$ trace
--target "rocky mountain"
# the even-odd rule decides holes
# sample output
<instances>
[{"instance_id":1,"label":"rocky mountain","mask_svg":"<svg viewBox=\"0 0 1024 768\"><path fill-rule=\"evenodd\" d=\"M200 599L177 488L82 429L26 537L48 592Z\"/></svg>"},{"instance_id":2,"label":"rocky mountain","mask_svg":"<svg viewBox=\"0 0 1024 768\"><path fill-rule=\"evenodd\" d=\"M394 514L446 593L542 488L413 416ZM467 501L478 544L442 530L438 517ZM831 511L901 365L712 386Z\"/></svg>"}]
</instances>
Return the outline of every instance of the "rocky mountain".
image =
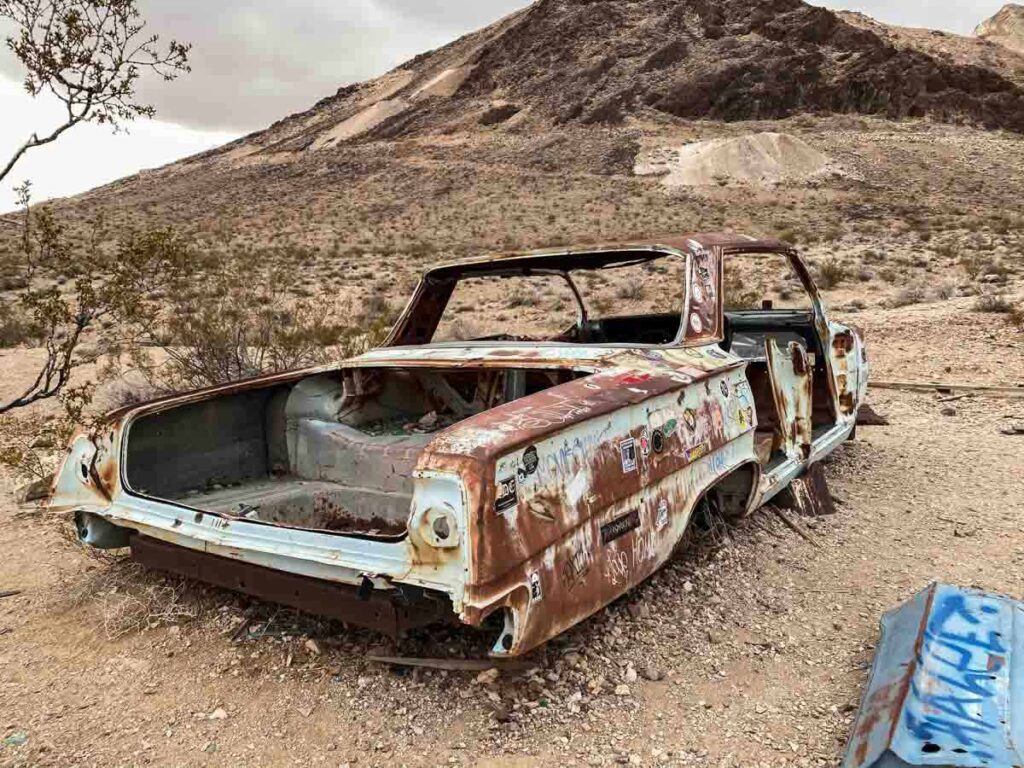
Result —
<instances>
[{"instance_id":1,"label":"rocky mountain","mask_svg":"<svg viewBox=\"0 0 1024 768\"><path fill-rule=\"evenodd\" d=\"M377 80L345 88L316 106L240 143L254 151L292 152L323 149L349 142L455 132L473 127L525 121L556 125L621 125L630 117L725 120L778 119L798 113L857 113L896 118L921 116L1024 132L1024 88L993 69L947 61L918 49L895 46L871 29L859 26L828 10L792 0L541 0L528 8L434 52L419 57Z\"/></svg>"},{"instance_id":2,"label":"rocky mountain","mask_svg":"<svg viewBox=\"0 0 1024 768\"><path fill-rule=\"evenodd\" d=\"M996 14L979 25L975 31L976 36L998 43L1015 50L1024 52L1024 5L1016 4L1007 4Z\"/></svg>"},{"instance_id":3,"label":"rocky mountain","mask_svg":"<svg viewBox=\"0 0 1024 768\"><path fill-rule=\"evenodd\" d=\"M970 190L984 207L993 175L959 149L952 153L926 135L956 132L955 146L968 146L1002 128L1000 142L1017 148L1024 133L1024 55L974 38L885 26L858 14L836 13L795 0L539 0L524 9L365 83L348 85L306 110L215 150L117 182L62 203L77 216L101 211L109 218L184 225L217 239L240 237L254 245L298 240L324 250L419 252L424 242L468 250L734 225L734 200L696 201L687 207L675 199L662 206L650 195L660 179L635 172L651 158L681 158L679 148L690 142L793 131L817 151L846 157L834 182L844 197L866 201L854 214L885 220L889 215L872 201L872 188L905 182L909 167L920 167L922 190L929 190L936 163L949 165L950 184L966 195L965 176L980 176ZM804 217L826 232L845 216L826 208ZM825 206L831 198L808 194L801 204ZM893 131L915 132L913 150ZM821 173L799 183L823 184ZM776 229L791 216L776 216Z\"/></svg>"}]
</instances>

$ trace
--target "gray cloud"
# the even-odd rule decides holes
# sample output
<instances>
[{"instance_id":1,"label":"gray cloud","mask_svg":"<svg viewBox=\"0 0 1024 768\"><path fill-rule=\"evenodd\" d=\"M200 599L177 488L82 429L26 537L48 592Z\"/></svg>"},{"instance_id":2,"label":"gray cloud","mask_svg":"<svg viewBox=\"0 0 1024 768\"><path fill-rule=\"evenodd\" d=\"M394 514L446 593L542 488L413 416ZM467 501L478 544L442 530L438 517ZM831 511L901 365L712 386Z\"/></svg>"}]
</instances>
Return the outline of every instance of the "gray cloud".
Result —
<instances>
[{"instance_id":1,"label":"gray cloud","mask_svg":"<svg viewBox=\"0 0 1024 768\"><path fill-rule=\"evenodd\" d=\"M306 108L343 85L376 76L419 53L440 46L469 31L482 27L526 4L527 0L295 0L283 3L278 0L138 0L150 29L165 38L192 41L193 73L170 85L150 78L139 89L140 97L155 105L161 119L199 128L247 131L261 128L286 115ZM940 28L965 34L1001 6L1002 0L833 0L818 0L821 5L858 9L889 23ZM16 62L6 55L0 57L0 72L20 79Z\"/></svg>"}]
</instances>

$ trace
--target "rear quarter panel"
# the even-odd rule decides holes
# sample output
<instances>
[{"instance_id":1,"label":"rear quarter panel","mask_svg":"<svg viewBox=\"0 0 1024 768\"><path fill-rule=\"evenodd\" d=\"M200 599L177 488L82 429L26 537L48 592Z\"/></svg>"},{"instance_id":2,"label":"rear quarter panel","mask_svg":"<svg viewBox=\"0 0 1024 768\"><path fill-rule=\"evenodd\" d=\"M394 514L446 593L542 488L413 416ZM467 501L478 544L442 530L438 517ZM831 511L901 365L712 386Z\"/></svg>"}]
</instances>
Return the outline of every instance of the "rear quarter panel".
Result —
<instances>
[{"instance_id":1,"label":"rear quarter panel","mask_svg":"<svg viewBox=\"0 0 1024 768\"><path fill-rule=\"evenodd\" d=\"M522 653L579 622L647 578L667 560L681 539L697 502L709 486L739 466L754 462L755 406L740 362L716 350L658 352L635 367L606 371L490 411L443 436L453 452L467 451L483 459L483 503L471 512L469 523L469 571L463 620L475 625L497 608L510 608L515 616L514 642L504 651L511 655Z\"/></svg>"}]
</instances>

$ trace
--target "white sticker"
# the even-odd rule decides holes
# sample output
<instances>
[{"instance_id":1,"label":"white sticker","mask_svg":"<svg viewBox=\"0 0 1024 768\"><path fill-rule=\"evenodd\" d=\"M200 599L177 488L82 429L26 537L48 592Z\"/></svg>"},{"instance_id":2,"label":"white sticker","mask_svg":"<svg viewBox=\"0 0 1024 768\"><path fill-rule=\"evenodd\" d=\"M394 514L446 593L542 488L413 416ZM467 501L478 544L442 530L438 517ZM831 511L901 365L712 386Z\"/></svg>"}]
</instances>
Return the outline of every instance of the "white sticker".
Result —
<instances>
[{"instance_id":1,"label":"white sticker","mask_svg":"<svg viewBox=\"0 0 1024 768\"><path fill-rule=\"evenodd\" d=\"M567 498L572 506L577 506L588 490L590 485L588 473L584 470L580 470L568 485L566 491Z\"/></svg>"},{"instance_id":2,"label":"white sticker","mask_svg":"<svg viewBox=\"0 0 1024 768\"><path fill-rule=\"evenodd\" d=\"M693 298L696 303L703 303L703 293L699 284L695 282L693 286Z\"/></svg>"},{"instance_id":3,"label":"white sticker","mask_svg":"<svg viewBox=\"0 0 1024 768\"><path fill-rule=\"evenodd\" d=\"M640 438L640 444L641 452L644 457L649 457L651 450L651 446L650 433L648 427L643 427Z\"/></svg>"},{"instance_id":4,"label":"white sticker","mask_svg":"<svg viewBox=\"0 0 1024 768\"><path fill-rule=\"evenodd\" d=\"M656 530L659 532L669 525L668 501L664 499L661 499L657 507Z\"/></svg>"},{"instance_id":5,"label":"white sticker","mask_svg":"<svg viewBox=\"0 0 1024 768\"><path fill-rule=\"evenodd\" d=\"M703 324L700 318L697 314L691 314L690 323L691 328L695 333L699 334L703 332Z\"/></svg>"},{"instance_id":6,"label":"white sticker","mask_svg":"<svg viewBox=\"0 0 1024 768\"><path fill-rule=\"evenodd\" d=\"M637 460L635 440L632 437L619 443L622 467L624 473L631 473L637 471Z\"/></svg>"},{"instance_id":7,"label":"white sticker","mask_svg":"<svg viewBox=\"0 0 1024 768\"><path fill-rule=\"evenodd\" d=\"M536 602L540 602L543 598L542 587L540 577L538 573L531 573L529 576L530 591L531 601Z\"/></svg>"}]
</instances>

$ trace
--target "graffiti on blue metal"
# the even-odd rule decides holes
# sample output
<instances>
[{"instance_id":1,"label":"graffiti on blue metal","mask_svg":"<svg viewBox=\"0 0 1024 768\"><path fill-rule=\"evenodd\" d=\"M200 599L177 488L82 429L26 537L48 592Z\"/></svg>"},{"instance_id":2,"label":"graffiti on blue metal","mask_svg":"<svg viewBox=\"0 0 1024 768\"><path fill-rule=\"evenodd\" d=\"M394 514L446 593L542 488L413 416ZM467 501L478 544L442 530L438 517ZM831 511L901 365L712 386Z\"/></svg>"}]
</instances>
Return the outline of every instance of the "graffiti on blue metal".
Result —
<instances>
[{"instance_id":1,"label":"graffiti on blue metal","mask_svg":"<svg viewBox=\"0 0 1024 768\"><path fill-rule=\"evenodd\" d=\"M1016 745L1021 742L1009 715L1017 676L1013 674L1014 644L1020 642L1014 632L1015 618L1024 612L1023 604L999 595L934 584L905 605L883 617L882 634L868 688L849 742L844 768L883 768L887 766L961 766L975 768L1014 768L1024 763Z\"/></svg>"},{"instance_id":2,"label":"graffiti on blue metal","mask_svg":"<svg viewBox=\"0 0 1024 768\"><path fill-rule=\"evenodd\" d=\"M942 750L940 743L946 735L956 742L952 749L965 748L978 758L992 760L999 749L1004 728L999 719L1002 713L986 711L991 704L998 704L999 689L1006 686L1006 650L997 630L985 629L988 619L998 617L999 606L983 597L970 599L961 592L944 592L936 596L938 604L933 606L918 659L920 670L911 683L911 699L905 707L906 729L924 743L924 749Z\"/></svg>"}]
</instances>

